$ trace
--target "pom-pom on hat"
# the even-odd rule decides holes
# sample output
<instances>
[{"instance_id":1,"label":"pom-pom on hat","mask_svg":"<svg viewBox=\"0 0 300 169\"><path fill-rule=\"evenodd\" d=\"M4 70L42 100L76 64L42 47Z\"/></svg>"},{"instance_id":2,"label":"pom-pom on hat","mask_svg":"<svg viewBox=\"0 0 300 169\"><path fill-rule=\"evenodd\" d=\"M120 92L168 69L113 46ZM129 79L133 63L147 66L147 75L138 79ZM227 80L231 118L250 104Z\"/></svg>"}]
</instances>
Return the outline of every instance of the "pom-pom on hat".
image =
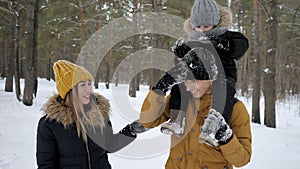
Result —
<instances>
[{"instance_id":1,"label":"pom-pom on hat","mask_svg":"<svg viewBox=\"0 0 300 169\"><path fill-rule=\"evenodd\" d=\"M213 26L218 24L220 20L219 9L217 3L213 0L195 0L195 2L191 10L191 12L190 21L193 29L197 27L198 26L208 25L209 26Z\"/></svg>"},{"instance_id":2,"label":"pom-pom on hat","mask_svg":"<svg viewBox=\"0 0 300 169\"><path fill-rule=\"evenodd\" d=\"M56 86L56 88L58 92L62 99L64 99L66 95L74 86L81 81L86 80L93 80L93 76L88 72L88 70L83 67L70 62L65 60L59 60L54 63L53 68L55 76Z\"/></svg>"}]
</instances>

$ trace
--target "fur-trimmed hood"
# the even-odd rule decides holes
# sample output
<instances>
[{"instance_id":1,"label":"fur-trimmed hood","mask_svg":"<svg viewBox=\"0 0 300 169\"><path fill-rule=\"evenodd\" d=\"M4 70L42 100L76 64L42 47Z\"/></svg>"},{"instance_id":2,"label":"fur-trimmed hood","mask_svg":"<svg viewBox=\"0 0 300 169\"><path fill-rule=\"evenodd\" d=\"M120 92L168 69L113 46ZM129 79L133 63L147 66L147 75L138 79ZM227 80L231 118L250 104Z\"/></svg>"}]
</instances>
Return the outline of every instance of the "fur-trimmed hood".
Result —
<instances>
[{"instance_id":1,"label":"fur-trimmed hood","mask_svg":"<svg viewBox=\"0 0 300 169\"><path fill-rule=\"evenodd\" d=\"M78 123L75 112L69 107L67 107L58 102L57 99L59 95L57 94L56 94L49 98L49 99L44 105L41 110L46 114L46 118L51 120L55 120L60 123L61 123L66 127L74 123ZM108 118L110 111L110 105L108 100L100 94L95 93L93 94L96 98L97 102L97 106L102 114L104 118ZM97 123L98 122L91 121L88 123L93 124ZM97 114L96 113L91 116L97 116ZM98 118L93 118L96 119Z\"/></svg>"},{"instance_id":2,"label":"fur-trimmed hood","mask_svg":"<svg viewBox=\"0 0 300 169\"><path fill-rule=\"evenodd\" d=\"M224 27L228 28L232 23L232 12L227 7L223 7L219 5L218 8L219 6L219 12L221 17L219 22L217 26L218 27ZM186 32L189 33L191 32L192 28L190 21L190 19L188 19L184 22L184 26L183 27Z\"/></svg>"}]
</instances>

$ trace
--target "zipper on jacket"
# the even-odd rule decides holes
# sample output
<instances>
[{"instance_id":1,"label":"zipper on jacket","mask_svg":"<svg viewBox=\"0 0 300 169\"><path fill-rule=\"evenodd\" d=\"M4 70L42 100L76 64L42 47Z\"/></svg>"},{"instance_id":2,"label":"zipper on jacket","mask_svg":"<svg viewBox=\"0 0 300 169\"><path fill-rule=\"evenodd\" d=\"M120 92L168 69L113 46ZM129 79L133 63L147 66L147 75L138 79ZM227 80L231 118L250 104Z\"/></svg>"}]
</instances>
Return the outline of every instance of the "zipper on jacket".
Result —
<instances>
[{"instance_id":1,"label":"zipper on jacket","mask_svg":"<svg viewBox=\"0 0 300 169\"><path fill-rule=\"evenodd\" d=\"M90 159L91 161L90 154L88 146L88 139L86 143L85 146L86 144L86 149L88 161L88 165L89 169L93 169L91 167L91 163Z\"/></svg>"}]
</instances>

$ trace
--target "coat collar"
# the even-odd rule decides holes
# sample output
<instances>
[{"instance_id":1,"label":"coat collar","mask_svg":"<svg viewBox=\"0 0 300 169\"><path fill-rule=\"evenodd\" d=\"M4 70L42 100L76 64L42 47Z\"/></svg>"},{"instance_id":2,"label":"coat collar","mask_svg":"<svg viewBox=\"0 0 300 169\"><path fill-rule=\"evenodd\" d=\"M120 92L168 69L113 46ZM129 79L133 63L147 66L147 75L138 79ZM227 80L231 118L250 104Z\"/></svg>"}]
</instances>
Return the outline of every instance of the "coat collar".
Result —
<instances>
[{"instance_id":1,"label":"coat collar","mask_svg":"<svg viewBox=\"0 0 300 169\"><path fill-rule=\"evenodd\" d=\"M78 122L76 116L75 112L69 107L64 106L64 105L57 101L57 97L60 95L56 94L51 97L48 100L43 106L41 110L46 114L46 118L51 120L55 120L60 123L61 123L66 127L74 123ZM107 99L101 95L96 93L93 94L96 98L97 102L97 106L104 117L106 119L109 115L110 109L110 105ZM91 121L88 123L93 124L97 123L98 122ZM96 116L95 112L91 112Z\"/></svg>"},{"instance_id":2,"label":"coat collar","mask_svg":"<svg viewBox=\"0 0 300 169\"><path fill-rule=\"evenodd\" d=\"M198 107L198 111L201 112L205 112L210 108L212 99L212 95L210 94L206 94L204 95L199 99L195 99L196 104L197 106L195 107Z\"/></svg>"}]
</instances>

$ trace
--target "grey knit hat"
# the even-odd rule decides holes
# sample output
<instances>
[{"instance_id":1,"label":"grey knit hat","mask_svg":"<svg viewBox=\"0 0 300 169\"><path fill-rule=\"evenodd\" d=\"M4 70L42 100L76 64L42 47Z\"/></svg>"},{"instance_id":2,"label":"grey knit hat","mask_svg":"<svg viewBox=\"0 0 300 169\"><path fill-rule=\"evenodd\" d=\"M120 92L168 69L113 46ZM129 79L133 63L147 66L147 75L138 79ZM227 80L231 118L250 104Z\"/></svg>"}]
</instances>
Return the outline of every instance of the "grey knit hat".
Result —
<instances>
[{"instance_id":1,"label":"grey knit hat","mask_svg":"<svg viewBox=\"0 0 300 169\"><path fill-rule=\"evenodd\" d=\"M197 27L197 26L208 25L212 25L210 26L216 25L218 24L220 19L219 10L217 3L213 0L195 0L195 2L192 8L191 13L190 21L193 29Z\"/></svg>"}]
</instances>

